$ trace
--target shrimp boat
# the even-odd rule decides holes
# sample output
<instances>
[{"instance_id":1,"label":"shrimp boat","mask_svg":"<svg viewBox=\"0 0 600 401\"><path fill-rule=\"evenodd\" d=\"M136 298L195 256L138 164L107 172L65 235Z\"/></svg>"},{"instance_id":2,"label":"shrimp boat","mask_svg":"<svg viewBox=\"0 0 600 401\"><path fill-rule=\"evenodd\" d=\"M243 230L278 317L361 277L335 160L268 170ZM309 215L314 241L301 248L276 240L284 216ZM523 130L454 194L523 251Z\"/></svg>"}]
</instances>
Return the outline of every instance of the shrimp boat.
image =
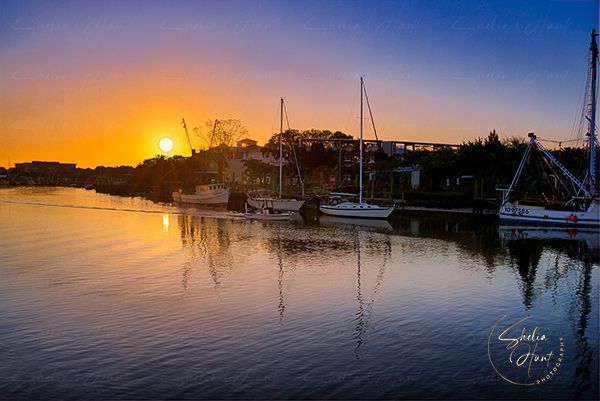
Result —
<instances>
[{"instance_id":1,"label":"shrimp boat","mask_svg":"<svg viewBox=\"0 0 600 401\"><path fill-rule=\"evenodd\" d=\"M285 198L282 197L283 169L283 123L284 103L284 99L280 98L280 122L279 145L279 189L277 197L249 197L247 203L252 207L257 209L261 208L264 202L270 202L274 211L299 211L305 201L301 199ZM296 166L302 187L304 196L304 186L300 172L297 159L295 160ZM295 148L294 150L294 156L295 154Z\"/></svg>"},{"instance_id":2,"label":"shrimp boat","mask_svg":"<svg viewBox=\"0 0 600 401\"><path fill-rule=\"evenodd\" d=\"M324 215L343 217L370 219L386 219L394 212L394 207L385 207L364 202L362 198L363 188L363 109L364 81L362 76L360 82L361 97L360 102L360 129L359 152L359 198L358 202L354 202L343 199L334 198L329 204L320 205L319 209Z\"/></svg>"},{"instance_id":3,"label":"shrimp boat","mask_svg":"<svg viewBox=\"0 0 600 401\"><path fill-rule=\"evenodd\" d=\"M502 224L511 223L521 223L550 224L572 226L584 226L600 228L600 199L598 189L598 170L596 158L597 146L595 116L596 118L596 86L598 51L597 39L598 34L593 30L591 36L591 73L589 77L591 81L590 90L591 107L589 121L588 165L585 178L582 182L554 157L538 140L534 133L529 134L530 141L521 160L514 177L508 189L504 194L499 214ZM548 202L543 206L528 205L519 199L518 185L524 169L533 152L537 150L546 163L553 171L556 178L556 185L561 192L568 194L568 198L558 205Z\"/></svg>"},{"instance_id":4,"label":"shrimp boat","mask_svg":"<svg viewBox=\"0 0 600 401\"><path fill-rule=\"evenodd\" d=\"M250 220L280 221L290 220L294 214L293 212L278 211L274 209L273 205L271 201L264 201L260 208L256 208L248 209L248 203L246 203L244 216Z\"/></svg>"},{"instance_id":5,"label":"shrimp boat","mask_svg":"<svg viewBox=\"0 0 600 401\"><path fill-rule=\"evenodd\" d=\"M219 183L213 183L207 184L196 185L194 194L185 194L181 189L172 193L173 201L181 203L212 205L221 204L227 204L229 199L230 189L225 184Z\"/></svg>"}]
</instances>

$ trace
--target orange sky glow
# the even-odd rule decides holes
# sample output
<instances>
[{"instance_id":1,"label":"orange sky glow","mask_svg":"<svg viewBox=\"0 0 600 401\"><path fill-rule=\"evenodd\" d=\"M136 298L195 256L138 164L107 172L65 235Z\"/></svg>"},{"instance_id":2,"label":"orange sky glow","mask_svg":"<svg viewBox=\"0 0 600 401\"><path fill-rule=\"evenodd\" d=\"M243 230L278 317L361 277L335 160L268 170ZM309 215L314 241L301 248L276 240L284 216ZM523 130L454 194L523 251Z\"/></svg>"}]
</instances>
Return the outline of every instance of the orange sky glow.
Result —
<instances>
[{"instance_id":1,"label":"orange sky glow","mask_svg":"<svg viewBox=\"0 0 600 401\"><path fill-rule=\"evenodd\" d=\"M217 2L198 11L203 17L180 22L178 11L162 17L159 1L155 11L138 14L117 2L104 14L97 15L91 4L68 15L59 8L40 10L5 9L0 23L8 38L0 41L0 127L2 131L0 166L34 160L73 162L82 167L134 165L161 152L157 144L166 135L174 140L174 150L166 155L190 153L180 119L184 116L190 128L204 124L207 119L241 119L252 138L264 143L279 127L279 97L285 97L292 128L338 130L356 136L358 132L358 107L359 75L364 75L379 135L382 139L458 143L485 135L494 128L503 136L524 136L531 130L546 138L561 139L570 137L585 76L588 26L575 27L573 35L581 45L553 51L554 59L568 59L570 64L542 69L529 60L494 65L494 57L501 58L518 47L523 52L544 52L530 34L530 44L521 36L504 38L503 45L480 61L478 54L496 38L479 39L454 29L449 44L424 37L425 28L415 14L407 18L418 32L382 33L332 24L323 16L295 22L291 10L251 8L253 18L221 15ZM226 21L237 19L247 25L228 25ZM200 140L192 136L192 140L199 148Z\"/></svg>"}]
</instances>

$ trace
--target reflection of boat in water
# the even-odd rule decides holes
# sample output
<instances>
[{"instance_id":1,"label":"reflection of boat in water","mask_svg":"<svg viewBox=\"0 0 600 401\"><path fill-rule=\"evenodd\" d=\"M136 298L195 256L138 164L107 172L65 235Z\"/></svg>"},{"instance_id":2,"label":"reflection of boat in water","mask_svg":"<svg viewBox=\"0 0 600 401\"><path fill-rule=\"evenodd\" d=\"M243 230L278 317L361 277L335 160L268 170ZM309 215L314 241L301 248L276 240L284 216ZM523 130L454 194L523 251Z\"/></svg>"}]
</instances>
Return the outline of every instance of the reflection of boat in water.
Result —
<instances>
[{"instance_id":1,"label":"reflection of boat in water","mask_svg":"<svg viewBox=\"0 0 600 401\"><path fill-rule=\"evenodd\" d=\"M246 210L244 214L245 218L251 220L276 221L286 221L291 219L294 213L290 212L284 212L275 210L271 201L264 201L261 207L258 209L253 208L249 209L246 203Z\"/></svg>"},{"instance_id":2,"label":"reflection of boat in water","mask_svg":"<svg viewBox=\"0 0 600 401\"><path fill-rule=\"evenodd\" d=\"M578 227L542 226L514 225L503 225L499 226L499 234L501 239L505 241L530 239L535 240L552 240L575 241L584 242L590 251L597 254L600 249L600 231L593 228Z\"/></svg>"},{"instance_id":3,"label":"reflection of boat in water","mask_svg":"<svg viewBox=\"0 0 600 401\"><path fill-rule=\"evenodd\" d=\"M339 198L334 197L329 204L321 205L319 209L323 214L332 216L347 217L369 219L387 219L392 213L395 207L386 207L363 202L362 191L363 193L363 106L364 82L361 76L360 81L360 128L359 151L359 187L358 202L353 202Z\"/></svg>"},{"instance_id":4,"label":"reflection of boat in water","mask_svg":"<svg viewBox=\"0 0 600 401\"><path fill-rule=\"evenodd\" d=\"M392 225L385 219L357 218L352 218L333 216L324 215L319 218L319 224L326 226L354 226L374 229L384 231L393 231Z\"/></svg>"},{"instance_id":5,"label":"reflection of boat in water","mask_svg":"<svg viewBox=\"0 0 600 401\"><path fill-rule=\"evenodd\" d=\"M173 200L176 202L194 204L227 204L229 199L230 189L225 184L219 183L213 183L207 184L196 185L195 192L192 194L186 194L181 190L172 193Z\"/></svg>"},{"instance_id":6,"label":"reflection of boat in water","mask_svg":"<svg viewBox=\"0 0 600 401\"><path fill-rule=\"evenodd\" d=\"M529 133L530 141L527 147L513 179L505 195L498 215L502 221L553 224L572 226L589 226L600 227L600 200L598 190L597 146L595 117L596 113L596 84L598 53L597 39L598 34L593 30L591 36L591 65L589 71L586 99L590 99L589 120L588 164L585 179L581 181L547 150L540 143L533 133ZM550 182L540 189L538 195L545 200L545 206L532 206L523 201L531 187L517 188L520 178L532 155L532 151L538 151L550 172L544 175L555 179L554 183ZM549 187L553 194L552 198L548 199L546 192Z\"/></svg>"}]
</instances>

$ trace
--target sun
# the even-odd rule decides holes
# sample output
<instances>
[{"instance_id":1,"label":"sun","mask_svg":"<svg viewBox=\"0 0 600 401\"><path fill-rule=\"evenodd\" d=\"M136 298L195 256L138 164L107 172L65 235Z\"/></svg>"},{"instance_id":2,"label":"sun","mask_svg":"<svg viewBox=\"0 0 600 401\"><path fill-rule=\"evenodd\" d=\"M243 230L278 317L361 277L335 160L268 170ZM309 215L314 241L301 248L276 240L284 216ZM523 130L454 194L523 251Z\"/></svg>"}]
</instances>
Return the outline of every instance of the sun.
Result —
<instances>
[{"instance_id":1,"label":"sun","mask_svg":"<svg viewBox=\"0 0 600 401\"><path fill-rule=\"evenodd\" d=\"M160 140L159 145L160 149L164 152L170 152L173 148L174 145L173 140L167 137L165 137Z\"/></svg>"}]
</instances>

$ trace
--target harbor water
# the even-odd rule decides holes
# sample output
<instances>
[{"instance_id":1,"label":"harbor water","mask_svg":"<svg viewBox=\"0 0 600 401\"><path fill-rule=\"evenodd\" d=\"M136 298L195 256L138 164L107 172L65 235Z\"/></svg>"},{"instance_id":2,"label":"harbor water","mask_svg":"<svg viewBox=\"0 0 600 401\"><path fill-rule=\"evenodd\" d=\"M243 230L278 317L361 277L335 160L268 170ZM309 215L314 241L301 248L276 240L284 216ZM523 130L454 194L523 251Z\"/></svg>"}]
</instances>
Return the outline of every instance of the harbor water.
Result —
<instances>
[{"instance_id":1,"label":"harbor water","mask_svg":"<svg viewBox=\"0 0 600 401\"><path fill-rule=\"evenodd\" d=\"M598 393L599 273L598 232L498 226L496 219L437 214L401 214L390 221L351 221L328 218L308 224L299 218L288 222L251 222L221 209L182 208L137 198L116 197L78 188L0 188L0 397L14 399L168 399L372 399L376 398L447 399L594 399ZM533 365L534 377L515 364L496 334L499 329L527 318L526 332L546 335L537 346L554 351L549 363ZM541 384L530 381L548 376Z\"/></svg>"}]
</instances>

